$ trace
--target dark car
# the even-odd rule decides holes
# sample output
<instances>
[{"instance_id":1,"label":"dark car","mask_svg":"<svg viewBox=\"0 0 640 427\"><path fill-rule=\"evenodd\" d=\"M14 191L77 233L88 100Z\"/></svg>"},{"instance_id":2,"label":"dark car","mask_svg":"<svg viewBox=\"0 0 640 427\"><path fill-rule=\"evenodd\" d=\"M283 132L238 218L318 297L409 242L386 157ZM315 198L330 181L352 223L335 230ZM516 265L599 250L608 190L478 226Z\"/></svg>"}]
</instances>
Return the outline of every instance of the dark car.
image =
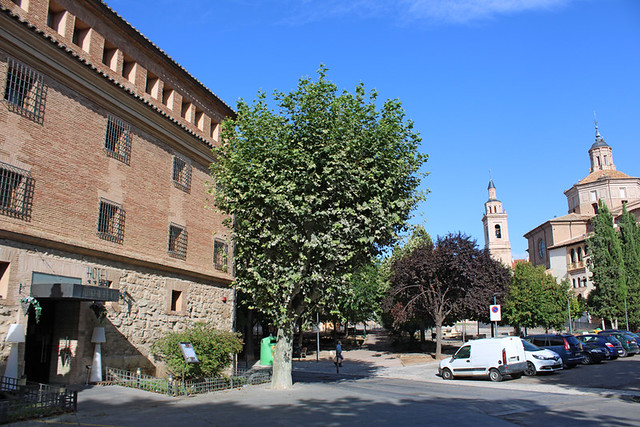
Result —
<instances>
[{"instance_id":1,"label":"dark car","mask_svg":"<svg viewBox=\"0 0 640 427\"><path fill-rule=\"evenodd\" d=\"M633 337L625 334L621 332L603 332L605 331L599 333L599 335L608 336L612 336L620 341L624 349L624 353L620 357L632 356L640 352L640 348Z\"/></svg>"},{"instance_id":2,"label":"dark car","mask_svg":"<svg viewBox=\"0 0 640 427\"><path fill-rule=\"evenodd\" d=\"M608 329L610 330L606 330L599 332L602 333L606 333L615 332L624 334L633 337L638 345L639 347L640 345L640 335L637 334L633 332L627 330L615 329Z\"/></svg>"},{"instance_id":3,"label":"dark car","mask_svg":"<svg viewBox=\"0 0 640 427\"><path fill-rule=\"evenodd\" d=\"M524 338L526 340L539 347L550 349L559 354L562 359L564 367L572 368L583 361L584 357L584 353L581 342L577 338L572 335L566 334L541 334L537 335L531 335Z\"/></svg>"},{"instance_id":4,"label":"dark car","mask_svg":"<svg viewBox=\"0 0 640 427\"><path fill-rule=\"evenodd\" d=\"M582 344L585 351L585 363L599 363L595 360L599 357L597 355L594 359L588 350L598 348L604 353L606 359L610 360L617 359L621 353L623 355L624 350L620 342L615 337L604 335L587 334L575 336Z\"/></svg>"}]
</instances>

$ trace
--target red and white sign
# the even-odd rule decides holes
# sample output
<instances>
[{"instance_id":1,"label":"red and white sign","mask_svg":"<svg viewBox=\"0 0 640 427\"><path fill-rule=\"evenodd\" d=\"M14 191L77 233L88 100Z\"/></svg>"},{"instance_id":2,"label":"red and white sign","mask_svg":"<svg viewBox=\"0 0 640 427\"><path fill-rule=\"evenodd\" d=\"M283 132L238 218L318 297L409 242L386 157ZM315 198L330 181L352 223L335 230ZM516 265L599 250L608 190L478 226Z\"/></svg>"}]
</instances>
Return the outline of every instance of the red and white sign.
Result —
<instances>
[{"instance_id":1,"label":"red and white sign","mask_svg":"<svg viewBox=\"0 0 640 427\"><path fill-rule=\"evenodd\" d=\"M490 321L501 321L501 306L499 305L490 305Z\"/></svg>"}]
</instances>

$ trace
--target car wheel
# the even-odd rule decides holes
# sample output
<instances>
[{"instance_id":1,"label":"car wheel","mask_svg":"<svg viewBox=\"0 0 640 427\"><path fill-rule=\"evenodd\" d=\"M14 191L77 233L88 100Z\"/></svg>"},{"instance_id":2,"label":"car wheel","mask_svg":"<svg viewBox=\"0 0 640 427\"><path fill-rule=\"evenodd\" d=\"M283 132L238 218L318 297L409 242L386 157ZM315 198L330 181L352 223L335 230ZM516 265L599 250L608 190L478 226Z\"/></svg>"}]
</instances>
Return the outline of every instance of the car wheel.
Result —
<instances>
[{"instance_id":1,"label":"car wheel","mask_svg":"<svg viewBox=\"0 0 640 427\"><path fill-rule=\"evenodd\" d=\"M524 375L529 376L535 376L537 372L536 371L535 365L531 362L527 362L527 366L524 372Z\"/></svg>"},{"instance_id":2,"label":"car wheel","mask_svg":"<svg viewBox=\"0 0 640 427\"><path fill-rule=\"evenodd\" d=\"M498 382L502 381L502 374L496 369L494 368L489 371L489 379L494 382Z\"/></svg>"},{"instance_id":3,"label":"car wheel","mask_svg":"<svg viewBox=\"0 0 640 427\"><path fill-rule=\"evenodd\" d=\"M587 365L595 363L593 357L589 354L585 354L584 359L583 357L582 364L583 364Z\"/></svg>"},{"instance_id":4,"label":"car wheel","mask_svg":"<svg viewBox=\"0 0 640 427\"><path fill-rule=\"evenodd\" d=\"M622 357L627 357L628 355L627 351L625 350L623 350L623 353L619 356Z\"/></svg>"},{"instance_id":5,"label":"car wheel","mask_svg":"<svg viewBox=\"0 0 640 427\"><path fill-rule=\"evenodd\" d=\"M452 380L453 378L452 372L447 368L445 368L442 372L442 378L445 380Z\"/></svg>"}]
</instances>

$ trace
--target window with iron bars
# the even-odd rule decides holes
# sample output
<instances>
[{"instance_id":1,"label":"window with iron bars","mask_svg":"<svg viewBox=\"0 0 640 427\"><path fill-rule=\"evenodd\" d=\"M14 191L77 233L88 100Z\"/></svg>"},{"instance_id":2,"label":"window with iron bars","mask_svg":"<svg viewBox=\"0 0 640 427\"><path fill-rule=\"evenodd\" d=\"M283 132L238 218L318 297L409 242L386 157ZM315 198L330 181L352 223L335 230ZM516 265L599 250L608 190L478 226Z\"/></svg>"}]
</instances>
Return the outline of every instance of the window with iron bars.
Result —
<instances>
[{"instance_id":1,"label":"window with iron bars","mask_svg":"<svg viewBox=\"0 0 640 427\"><path fill-rule=\"evenodd\" d=\"M216 239L214 241L214 265L216 269L221 270L226 272L228 267L228 247L227 243L222 240Z\"/></svg>"},{"instance_id":2,"label":"window with iron bars","mask_svg":"<svg viewBox=\"0 0 640 427\"><path fill-rule=\"evenodd\" d=\"M2 162L0 162L0 214L28 221L30 221L33 196L34 182L30 175L29 171L18 168Z\"/></svg>"},{"instance_id":3,"label":"window with iron bars","mask_svg":"<svg viewBox=\"0 0 640 427\"><path fill-rule=\"evenodd\" d=\"M101 239L107 240L116 243L122 243L124 235L125 217L125 212L122 206L113 202L103 199L100 200L97 234Z\"/></svg>"},{"instance_id":4,"label":"window with iron bars","mask_svg":"<svg viewBox=\"0 0 640 427\"><path fill-rule=\"evenodd\" d=\"M186 259L187 249L187 231L184 227L171 223L169 229L168 254L173 257L181 259Z\"/></svg>"},{"instance_id":5,"label":"window with iron bars","mask_svg":"<svg viewBox=\"0 0 640 427\"><path fill-rule=\"evenodd\" d=\"M43 80L43 76L27 66L9 58L7 75L4 98L7 103L9 110L21 115L37 123L42 124L44 116L44 105L45 93Z\"/></svg>"},{"instance_id":6,"label":"window with iron bars","mask_svg":"<svg viewBox=\"0 0 640 427\"><path fill-rule=\"evenodd\" d=\"M128 165L130 160L131 138L130 125L127 123L113 116L108 116L108 119L105 138L105 145L104 145L107 155L116 159Z\"/></svg>"},{"instance_id":7,"label":"window with iron bars","mask_svg":"<svg viewBox=\"0 0 640 427\"><path fill-rule=\"evenodd\" d=\"M175 186L187 192L191 191L190 190L192 169L192 165L188 160L176 155L174 156L173 169L173 181Z\"/></svg>"}]
</instances>

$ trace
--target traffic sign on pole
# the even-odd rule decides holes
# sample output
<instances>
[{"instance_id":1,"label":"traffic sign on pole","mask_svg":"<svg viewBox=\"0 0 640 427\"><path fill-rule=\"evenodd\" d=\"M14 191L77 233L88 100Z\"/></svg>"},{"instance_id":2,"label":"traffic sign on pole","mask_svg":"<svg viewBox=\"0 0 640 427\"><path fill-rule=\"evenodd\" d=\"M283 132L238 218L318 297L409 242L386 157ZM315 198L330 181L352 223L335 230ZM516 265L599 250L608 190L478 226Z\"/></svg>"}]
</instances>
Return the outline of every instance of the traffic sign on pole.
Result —
<instances>
[{"instance_id":1,"label":"traffic sign on pole","mask_svg":"<svg viewBox=\"0 0 640 427\"><path fill-rule=\"evenodd\" d=\"M490 305L490 321L501 321L501 306L499 305Z\"/></svg>"}]
</instances>

